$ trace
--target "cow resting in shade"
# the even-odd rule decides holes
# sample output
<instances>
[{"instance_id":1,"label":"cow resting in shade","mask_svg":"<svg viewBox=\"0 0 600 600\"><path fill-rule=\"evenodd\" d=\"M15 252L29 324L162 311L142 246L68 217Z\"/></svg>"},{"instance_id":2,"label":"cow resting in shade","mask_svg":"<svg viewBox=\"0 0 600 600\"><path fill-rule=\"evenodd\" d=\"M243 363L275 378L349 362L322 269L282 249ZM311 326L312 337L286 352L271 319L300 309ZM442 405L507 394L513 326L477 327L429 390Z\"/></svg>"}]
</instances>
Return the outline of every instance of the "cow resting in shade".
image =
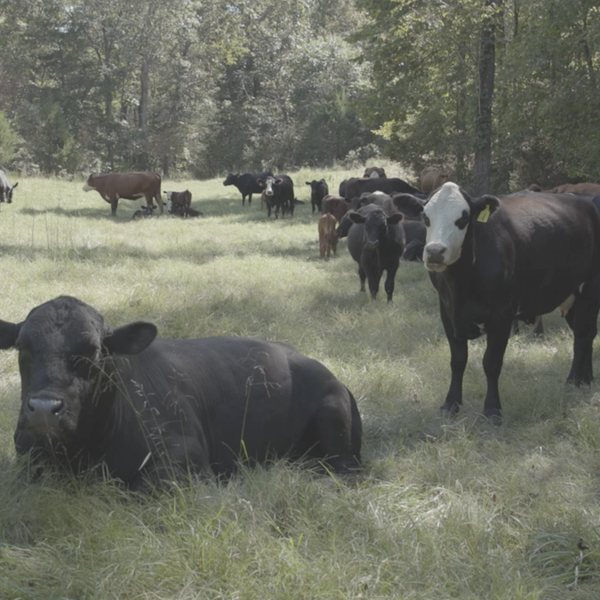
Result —
<instances>
[{"instance_id":1,"label":"cow resting in shade","mask_svg":"<svg viewBox=\"0 0 600 600\"><path fill-rule=\"evenodd\" d=\"M17 348L21 381L21 407L14 437L17 454L31 453L33 458L77 473L104 465L102 471L134 488L172 480L185 472L221 476L231 475L240 459L263 462L275 457L306 458L323 462L341 474L359 467L362 423L354 398L326 367L284 344L248 338L222 337L180 340L156 338L157 328L149 322L135 322L112 329L95 309L75 298L62 296L34 308L22 323L0 322L0 349Z\"/></svg>"},{"instance_id":2,"label":"cow resting in shade","mask_svg":"<svg viewBox=\"0 0 600 600\"><path fill-rule=\"evenodd\" d=\"M107 203L111 204L111 213L115 217L119 199L137 200L144 197L149 208L153 205L153 201L157 202L161 215L163 211L163 203L161 195L161 177L155 172L132 172L130 173L110 173L98 175L90 174L87 179L82 189L86 192L95 189Z\"/></svg>"},{"instance_id":3,"label":"cow resting in shade","mask_svg":"<svg viewBox=\"0 0 600 600\"><path fill-rule=\"evenodd\" d=\"M468 355L468 341L487 333L487 346L482 362L488 385L482 414L497 421L501 412L498 384L505 351L514 318L533 323L537 317L561 306L567 322L574 334L573 359L567 381L576 385L589 384L592 379L592 348L597 329L596 321L600 307L600 214L588 199L573 196L526 191L499 198L488 195L473 200L454 183L445 183L425 206L423 218L427 231L423 260L439 296L440 314L451 351L451 383L442 409L452 414L457 412L462 402L462 382Z\"/></svg>"}]
</instances>

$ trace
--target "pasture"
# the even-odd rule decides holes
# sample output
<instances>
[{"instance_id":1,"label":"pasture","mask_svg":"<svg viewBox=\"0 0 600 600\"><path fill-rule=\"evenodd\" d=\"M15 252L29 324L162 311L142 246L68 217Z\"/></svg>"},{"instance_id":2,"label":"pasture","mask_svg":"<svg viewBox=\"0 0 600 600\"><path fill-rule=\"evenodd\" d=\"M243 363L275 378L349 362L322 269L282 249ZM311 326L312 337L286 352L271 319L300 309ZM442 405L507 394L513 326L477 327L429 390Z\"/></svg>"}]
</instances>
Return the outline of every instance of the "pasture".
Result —
<instances>
[{"instance_id":1,"label":"pasture","mask_svg":"<svg viewBox=\"0 0 600 600\"><path fill-rule=\"evenodd\" d=\"M27 465L16 462L12 437L18 413L20 388L16 352L0 352L0 598L61 600L330 599L593 600L600 596L600 396L597 385L579 390L563 385L571 363L572 337L557 311L545 318L546 338L536 341L526 326L509 342L500 383L504 422L499 428L480 421L485 384L481 361L485 340L472 341L465 381L465 405L453 421L439 414L450 380L449 352L438 313L437 298L422 264L401 263L392 305L388 305L382 288L376 302L360 292L356 268L342 240L336 258L319 260L316 214L311 216L308 181L326 176L331 192L353 171L291 173L301 205L292 219L268 220L257 195L244 208L237 188L222 186L222 181L163 181L163 190L191 190L193 203L206 217L184 220L167 216L131 222L130 216L142 203L120 200L116 219L96 192L82 193L82 183L40 178L20 179L12 205L3 205L0 214L0 319L19 322L38 304L62 294L74 295L98 309L112 327L136 320L154 321L163 337L187 338L223 334L254 336L288 343L323 363L355 394L363 421L363 473L348 479L319 475L282 461L256 470L241 466L240 474L224 485L202 480L184 481L157 496L140 500L113 483L94 478L26 477ZM600 378L600 348L597 340L593 370Z\"/></svg>"}]
</instances>

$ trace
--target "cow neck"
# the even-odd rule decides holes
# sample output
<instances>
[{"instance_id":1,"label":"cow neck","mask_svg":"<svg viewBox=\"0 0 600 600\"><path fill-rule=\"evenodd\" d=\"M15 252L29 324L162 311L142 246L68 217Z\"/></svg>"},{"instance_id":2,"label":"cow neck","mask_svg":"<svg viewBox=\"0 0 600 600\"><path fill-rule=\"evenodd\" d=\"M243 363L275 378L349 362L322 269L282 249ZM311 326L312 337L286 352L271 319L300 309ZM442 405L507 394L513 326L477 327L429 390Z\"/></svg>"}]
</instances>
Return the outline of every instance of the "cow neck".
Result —
<instances>
[{"instance_id":1,"label":"cow neck","mask_svg":"<svg viewBox=\"0 0 600 600\"><path fill-rule=\"evenodd\" d=\"M438 290L447 315L451 319L455 336L460 339L474 339L480 336L482 332L476 323L483 323L487 317L488 311L483 304L477 301L475 271L474 264L476 259L475 252L474 229L474 219L472 218L467 228L459 259L440 273L435 273Z\"/></svg>"}]
</instances>

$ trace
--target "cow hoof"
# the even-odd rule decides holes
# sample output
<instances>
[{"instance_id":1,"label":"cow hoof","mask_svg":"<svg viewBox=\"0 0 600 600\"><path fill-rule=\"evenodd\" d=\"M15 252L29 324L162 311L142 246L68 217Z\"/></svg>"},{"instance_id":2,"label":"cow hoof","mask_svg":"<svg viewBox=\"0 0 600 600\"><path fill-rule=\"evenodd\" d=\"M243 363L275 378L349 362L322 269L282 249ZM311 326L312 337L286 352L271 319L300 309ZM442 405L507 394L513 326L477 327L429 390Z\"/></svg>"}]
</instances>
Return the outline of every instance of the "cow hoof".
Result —
<instances>
[{"instance_id":1,"label":"cow hoof","mask_svg":"<svg viewBox=\"0 0 600 600\"><path fill-rule=\"evenodd\" d=\"M455 403L451 403L445 402L440 408L441 413L445 416L453 417L457 415L460 410L460 406Z\"/></svg>"},{"instance_id":2,"label":"cow hoof","mask_svg":"<svg viewBox=\"0 0 600 600\"><path fill-rule=\"evenodd\" d=\"M483 413L480 418L481 422L486 424L490 424L494 426L500 426L502 423L502 418L500 412Z\"/></svg>"}]
</instances>

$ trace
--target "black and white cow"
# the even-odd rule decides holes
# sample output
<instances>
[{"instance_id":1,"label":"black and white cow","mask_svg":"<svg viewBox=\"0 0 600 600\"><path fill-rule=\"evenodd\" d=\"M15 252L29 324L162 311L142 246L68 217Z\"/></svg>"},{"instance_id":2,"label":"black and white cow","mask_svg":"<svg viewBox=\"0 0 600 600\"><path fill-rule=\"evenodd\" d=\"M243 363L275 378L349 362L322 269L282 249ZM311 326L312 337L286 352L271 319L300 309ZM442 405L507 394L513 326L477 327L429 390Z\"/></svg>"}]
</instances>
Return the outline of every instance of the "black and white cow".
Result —
<instances>
[{"instance_id":1,"label":"black and white cow","mask_svg":"<svg viewBox=\"0 0 600 600\"><path fill-rule=\"evenodd\" d=\"M4 171L0 170L0 203L12 203L13 191L18 185L18 182L13 185L10 184Z\"/></svg>"},{"instance_id":2,"label":"black and white cow","mask_svg":"<svg viewBox=\"0 0 600 600\"><path fill-rule=\"evenodd\" d=\"M390 215L380 207L374 204L370 204L355 211L351 211L347 213L349 219L354 223L348 232L348 249L351 255L358 265L358 272L360 280L360 290L365 292L365 282L367 279L372 300L376 299L383 271L387 272L384 288L386 292L388 302L392 302L395 283L395 277L405 245L405 236L401 223L403 214L397 213Z\"/></svg>"},{"instance_id":3,"label":"black and white cow","mask_svg":"<svg viewBox=\"0 0 600 600\"><path fill-rule=\"evenodd\" d=\"M238 188L238 189L242 195L242 205L244 205L247 197L248 197L248 204L251 205L252 197L253 193L262 193L262 187L256 183L258 179L264 179L269 176L273 176L272 171L265 171L260 173L251 173L237 174L229 173L223 184L225 186L233 185Z\"/></svg>"},{"instance_id":4,"label":"black and white cow","mask_svg":"<svg viewBox=\"0 0 600 600\"><path fill-rule=\"evenodd\" d=\"M589 200L569 196L526 191L499 198L489 195L473 200L454 183L447 182L435 193L424 208L423 218L427 231L423 260L439 296L441 317L451 351L451 384L442 409L452 414L457 412L462 402L462 382L468 355L468 341L487 333L487 345L483 361L487 384L483 415L496 420L501 412L498 382L513 319L533 322L537 316L561 307L574 334L574 355L567 381L577 385L590 383L592 379L592 348L597 329L596 321L600 307L600 214Z\"/></svg>"},{"instance_id":5,"label":"black and white cow","mask_svg":"<svg viewBox=\"0 0 600 600\"><path fill-rule=\"evenodd\" d=\"M311 197L312 213L314 213L316 207L320 213L321 211L323 198L329 194L329 190L328 185L324 178L318 181L315 180L304 182L311 187Z\"/></svg>"},{"instance_id":6,"label":"black and white cow","mask_svg":"<svg viewBox=\"0 0 600 600\"><path fill-rule=\"evenodd\" d=\"M285 175L277 175L275 176L269 176L263 179L257 179L257 184L262 188L264 188L267 205L267 213L270 218L272 208L274 207L275 211L275 217L278 218L280 209L282 213L282 217L285 216L286 209L290 209L290 216L293 216L295 203L293 182L289 176Z\"/></svg>"},{"instance_id":7,"label":"black and white cow","mask_svg":"<svg viewBox=\"0 0 600 600\"><path fill-rule=\"evenodd\" d=\"M356 469L360 462L361 420L353 395L326 367L284 344L249 338L219 337L180 340L156 338L157 328L150 322L135 322L112 329L95 309L75 298L62 295L33 309L22 323L0 322L0 349L17 348L21 381L21 407L14 437L17 454L31 453L36 458L77 473L104 465L103 471L135 488L143 487L148 479L153 485L188 472L220 476L232 473L240 459L263 462L272 457L308 458L326 462L331 468L341 473Z\"/></svg>"}]
</instances>

